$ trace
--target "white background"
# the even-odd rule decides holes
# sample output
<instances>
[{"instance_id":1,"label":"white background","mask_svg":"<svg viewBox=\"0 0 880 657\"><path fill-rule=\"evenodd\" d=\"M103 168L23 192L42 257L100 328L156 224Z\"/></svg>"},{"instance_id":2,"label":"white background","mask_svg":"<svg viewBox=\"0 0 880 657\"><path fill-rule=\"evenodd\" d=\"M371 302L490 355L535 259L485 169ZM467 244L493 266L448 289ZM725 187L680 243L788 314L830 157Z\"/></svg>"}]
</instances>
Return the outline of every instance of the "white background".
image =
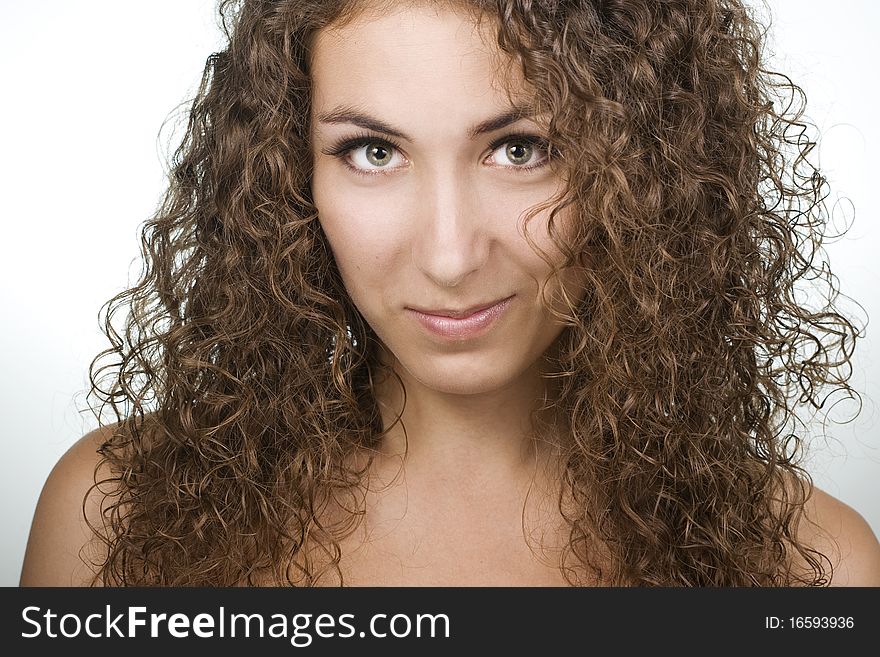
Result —
<instances>
[{"instance_id":1,"label":"white background","mask_svg":"<svg viewBox=\"0 0 880 657\"><path fill-rule=\"evenodd\" d=\"M0 127L3 133L0 161L0 306L4 315L0 330L0 403L2 407L0 477L3 531L0 537L0 585L17 585L31 519L42 484L54 463L73 442L97 424L85 405L88 364L107 345L96 320L100 305L136 278L140 224L151 215L162 194L170 125L158 134L166 118L194 93L206 57L221 44L212 0L153 0L148 3L99 0L24 2L3 0L0 27ZM825 246L843 291L861 303L871 318L880 316L880 233L876 196L869 196L869 153L880 149L877 109L876 71L880 56L875 30L880 24L879 5L868 0L841 1L830 11L827 1L776 0L769 3L774 19L771 33L772 68L786 72L807 92L807 116L822 132L818 157L823 173L830 178L836 228L856 219L847 237ZM864 408L856 422L828 427L831 443L817 440L808 467L817 485L856 508L880 535L880 440L876 404L880 399L879 342L872 323L856 354L852 384L863 394ZM843 417L854 408L850 403L831 417Z\"/></svg>"}]
</instances>

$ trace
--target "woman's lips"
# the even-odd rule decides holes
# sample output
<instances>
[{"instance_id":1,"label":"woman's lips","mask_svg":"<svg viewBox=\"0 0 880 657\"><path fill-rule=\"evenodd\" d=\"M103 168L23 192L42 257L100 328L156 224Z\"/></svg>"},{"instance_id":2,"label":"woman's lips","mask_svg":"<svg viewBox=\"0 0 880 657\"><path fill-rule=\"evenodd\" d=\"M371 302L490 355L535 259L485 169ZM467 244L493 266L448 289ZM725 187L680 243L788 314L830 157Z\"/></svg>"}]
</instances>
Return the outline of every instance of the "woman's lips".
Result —
<instances>
[{"instance_id":1,"label":"woman's lips","mask_svg":"<svg viewBox=\"0 0 880 657\"><path fill-rule=\"evenodd\" d=\"M484 333L496 322L509 306L514 296L510 296L482 309L473 312L463 317L452 317L440 314L434 314L409 308L406 309L423 327L431 333L440 337L459 340L474 338ZM444 311L434 311L439 313Z\"/></svg>"}]
</instances>

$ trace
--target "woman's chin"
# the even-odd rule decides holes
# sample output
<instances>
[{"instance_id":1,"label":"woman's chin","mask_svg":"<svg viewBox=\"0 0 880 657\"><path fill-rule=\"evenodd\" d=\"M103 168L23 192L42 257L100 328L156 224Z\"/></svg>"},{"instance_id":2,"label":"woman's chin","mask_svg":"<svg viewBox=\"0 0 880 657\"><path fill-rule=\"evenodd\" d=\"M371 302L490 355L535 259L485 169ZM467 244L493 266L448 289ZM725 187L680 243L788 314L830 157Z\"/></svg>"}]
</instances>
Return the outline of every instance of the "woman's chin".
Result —
<instances>
[{"instance_id":1,"label":"woman's chin","mask_svg":"<svg viewBox=\"0 0 880 657\"><path fill-rule=\"evenodd\" d=\"M398 359L407 378L413 379L417 384L440 393L462 395L473 395L489 393L502 389L515 382L522 373L521 369L527 369L527 363L507 363L501 362L497 359L484 358L473 354L459 354L461 355L429 358L419 358L417 362L407 363Z\"/></svg>"}]
</instances>

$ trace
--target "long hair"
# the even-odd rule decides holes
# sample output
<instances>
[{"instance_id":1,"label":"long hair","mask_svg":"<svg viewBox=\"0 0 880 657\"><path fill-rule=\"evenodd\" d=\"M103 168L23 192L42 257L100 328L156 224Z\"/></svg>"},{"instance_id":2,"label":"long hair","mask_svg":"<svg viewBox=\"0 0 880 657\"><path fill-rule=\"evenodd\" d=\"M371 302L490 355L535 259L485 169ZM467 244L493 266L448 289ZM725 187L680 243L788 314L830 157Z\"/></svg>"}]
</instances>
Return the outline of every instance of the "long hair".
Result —
<instances>
[{"instance_id":1,"label":"long hair","mask_svg":"<svg viewBox=\"0 0 880 657\"><path fill-rule=\"evenodd\" d=\"M484 0L457 3L494 22L498 45L535 89L537 108L550 114L549 137L565 168L565 187L553 200L548 229L563 258L553 273L577 266L586 274L586 296L555 316L565 326L549 358L560 395L550 400L566 426L559 507L570 529L562 569L570 584L706 586L827 585L831 562L796 534L812 481L797 461L804 439L789 428L799 404L822 408L826 386L850 394L847 369L859 331L833 306L838 294L828 267L815 261L824 237L826 181L807 158L813 147L793 99L804 94L794 81L762 68L765 31L739 0ZM314 585L333 568L342 584L340 539L357 523L358 509L336 526L322 520L329 502L353 494L368 466L356 469L347 457L356 450L376 448L386 430L372 389L381 372L378 340L349 298L320 225L310 191L310 48L317 30L353 19L371 1L227 0L219 5L228 45L210 57L172 164L168 193L142 232L143 273L135 285L104 304L104 327L111 344L90 366L91 393L116 414L117 426L101 448L102 464L112 475L96 482L90 494L103 495L103 527L92 527L107 549L93 581L121 585L232 585L268 581L283 585ZM801 281L826 284L827 304L815 312L795 298ZM572 213L573 231L556 226L562 210ZM111 322L119 310L127 311L121 332ZM596 545L604 546L609 560L595 563Z\"/></svg>"}]
</instances>

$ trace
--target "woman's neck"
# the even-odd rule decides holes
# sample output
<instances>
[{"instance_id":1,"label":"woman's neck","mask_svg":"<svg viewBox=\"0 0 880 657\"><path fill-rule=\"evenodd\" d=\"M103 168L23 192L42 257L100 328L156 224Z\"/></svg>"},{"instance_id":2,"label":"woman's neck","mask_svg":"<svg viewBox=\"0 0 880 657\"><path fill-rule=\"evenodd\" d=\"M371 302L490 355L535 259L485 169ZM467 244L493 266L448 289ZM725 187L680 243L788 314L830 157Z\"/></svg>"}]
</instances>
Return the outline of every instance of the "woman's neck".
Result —
<instances>
[{"instance_id":1,"label":"woman's neck","mask_svg":"<svg viewBox=\"0 0 880 657\"><path fill-rule=\"evenodd\" d=\"M406 388L406 402L399 382L395 376L386 376L375 388L384 426L389 428L379 447L380 459L402 461L408 476L413 475L422 480L442 482L444 486L481 487L521 482L526 478L533 478L538 470L547 465L555 447L545 436L537 440L532 417L533 411L552 393L547 379L542 378L537 364L503 387L476 394L451 394L425 386L397 363L391 364ZM535 416L554 427L553 409L545 409ZM401 422L394 422L403 409Z\"/></svg>"}]
</instances>

